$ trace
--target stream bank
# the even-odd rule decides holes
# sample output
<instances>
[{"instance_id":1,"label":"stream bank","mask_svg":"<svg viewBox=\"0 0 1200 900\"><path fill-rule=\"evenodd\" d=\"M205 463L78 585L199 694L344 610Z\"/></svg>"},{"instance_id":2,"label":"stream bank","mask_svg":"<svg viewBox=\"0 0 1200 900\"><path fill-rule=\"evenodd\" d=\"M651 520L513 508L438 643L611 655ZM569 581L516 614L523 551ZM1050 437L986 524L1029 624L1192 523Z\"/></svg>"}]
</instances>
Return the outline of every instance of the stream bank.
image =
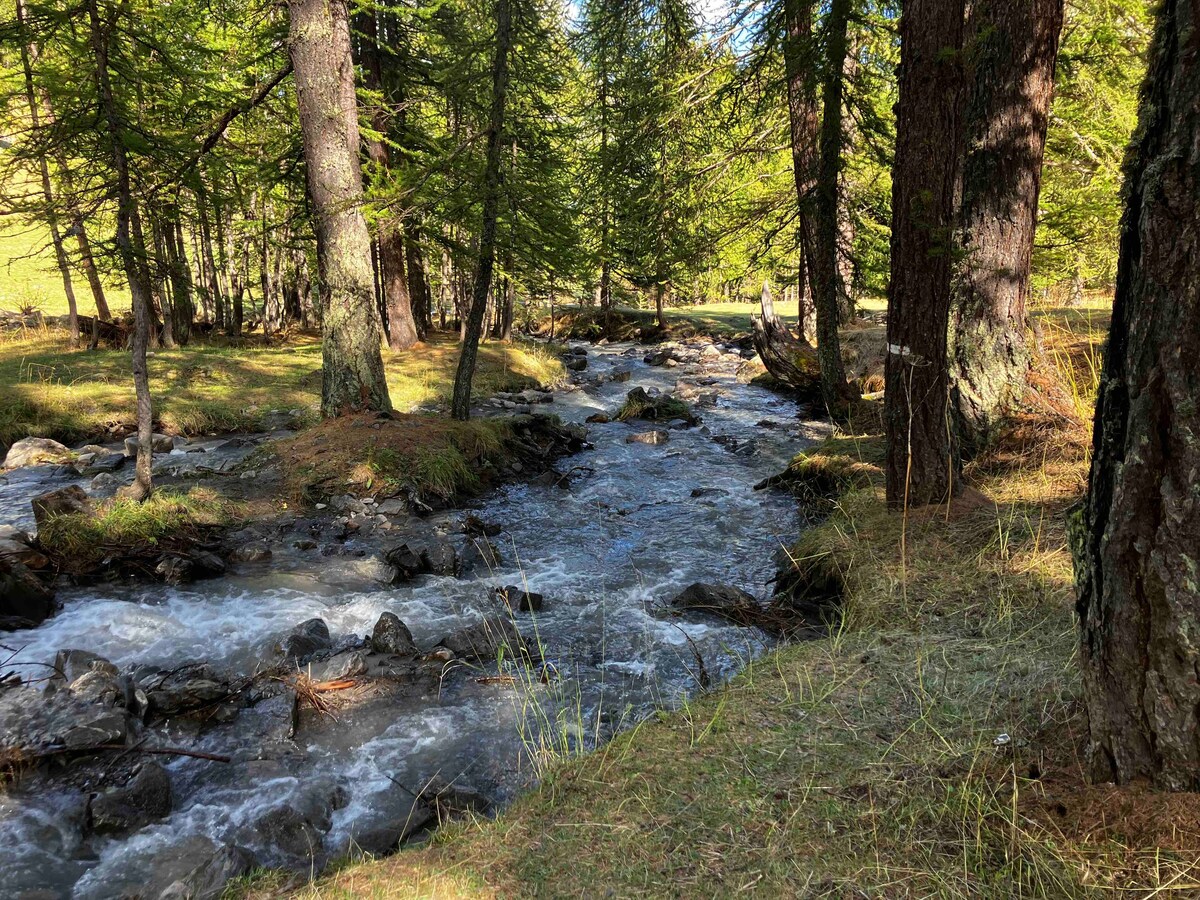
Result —
<instances>
[{"instance_id":1,"label":"stream bank","mask_svg":"<svg viewBox=\"0 0 1200 900\"><path fill-rule=\"evenodd\" d=\"M752 490L822 432L801 420L797 405L737 380L742 355L714 345L689 349L674 366L650 364L642 348L614 345L593 349L577 376L578 390L555 393L552 407L567 424L593 419L587 434L593 448L562 463L554 480L511 483L478 499L469 511L383 512L374 497L349 494L238 538L245 551L221 576L178 586L118 582L65 589L62 612L36 629L2 636L18 652L4 667L38 683L0 692L4 735L35 733L20 698L55 690L36 715L55 757L26 773L0 797L0 834L19 851L0 863L6 883L56 896L119 896L135 888L158 896L180 881L199 894L251 865L279 866L307 873L356 847L385 851L447 809L503 804L536 781L545 765L605 743L612 735L736 672L771 643L766 633L702 615L678 615L668 603L693 583L734 586L761 599L774 572L773 552L791 540L801 521L790 496ZM686 397L703 421L697 425L609 421L633 389ZM150 807L152 814L111 828L113 806ZM19 485L9 483L3 510L15 509ZM44 680L54 663L77 677ZM503 396L480 411L512 411ZM666 439L643 443L635 437L660 430ZM471 566L448 563L447 545ZM189 754L146 754L146 749L187 750ZM123 753L94 750L109 743L127 747ZM78 758L56 750L72 743ZM164 775L171 803L161 802Z\"/></svg>"}]
</instances>

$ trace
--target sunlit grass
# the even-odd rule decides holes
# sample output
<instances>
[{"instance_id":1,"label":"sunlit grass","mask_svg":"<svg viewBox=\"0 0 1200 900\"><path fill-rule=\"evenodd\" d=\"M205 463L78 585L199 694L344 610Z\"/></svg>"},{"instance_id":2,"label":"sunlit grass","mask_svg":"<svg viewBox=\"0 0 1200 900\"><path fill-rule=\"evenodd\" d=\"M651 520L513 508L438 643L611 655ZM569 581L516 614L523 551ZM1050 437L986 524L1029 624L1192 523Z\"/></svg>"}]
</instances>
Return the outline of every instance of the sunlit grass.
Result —
<instances>
[{"instance_id":1,"label":"sunlit grass","mask_svg":"<svg viewBox=\"0 0 1200 900\"><path fill-rule=\"evenodd\" d=\"M300 411L300 422L316 420L321 384L321 349L316 336L302 334L281 343L248 342L241 346L219 344L153 351L148 363L158 428L173 433L194 434L258 429L268 414L279 410ZM68 442L102 435L110 429L134 425L134 400L129 354L113 350L69 350L62 331L31 329L0 333L0 420L0 446L29 435L54 437ZM452 336L439 336L428 345L407 352L384 351L390 395L396 410L439 409L449 402L459 349ZM557 357L539 345L519 344L485 344L480 350L475 389L477 396L559 381L565 373Z\"/></svg>"}]
</instances>

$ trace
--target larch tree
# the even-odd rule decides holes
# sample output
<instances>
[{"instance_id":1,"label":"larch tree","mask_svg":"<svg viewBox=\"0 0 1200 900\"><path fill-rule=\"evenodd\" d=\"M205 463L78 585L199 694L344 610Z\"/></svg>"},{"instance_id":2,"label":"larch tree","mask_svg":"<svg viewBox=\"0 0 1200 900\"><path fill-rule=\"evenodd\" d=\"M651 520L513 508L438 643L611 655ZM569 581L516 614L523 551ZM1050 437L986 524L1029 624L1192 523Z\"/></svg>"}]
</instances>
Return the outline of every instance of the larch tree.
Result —
<instances>
[{"instance_id":1,"label":"larch tree","mask_svg":"<svg viewBox=\"0 0 1200 900\"><path fill-rule=\"evenodd\" d=\"M947 336L953 263L953 229L959 169L963 74L961 49L964 24L963 0L907 0L900 21L901 56L895 156L893 167L893 213L885 370L886 490L888 505L894 508L944 501L957 487L957 457L954 451L949 418Z\"/></svg>"},{"instance_id":2,"label":"larch tree","mask_svg":"<svg viewBox=\"0 0 1200 900\"><path fill-rule=\"evenodd\" d=\"M362 208L363 196L354 66L352 62L348 6L344 0L289 0L289 49L293 66L308 186L317 241L318 280L321 303L323 364L322 415L329 417L359 410L391 410L380 347L380 324L375 302L369 235Z\"/></svg>"},{"instance_id":3,"label":"larch tree","mask_svg":"<svg viewBox=\"0 0 1200 900\"><path fill-rule=\"evenodd\" d=\"M1166 0L1160 8L1148 75L1143 88L1139 127L1126 163L1125 203L1113 314L1096 407L1092 464L1087 497L1072 521L1083 681L1089 721L1091 774L1096 780L1124 782L1145 778L1168 790L1200 790L1200 650L1195 637L1200 627L1200 502L1196 474L1200 469L1200 242L1200 10L1194 2Z\"/></svg>"},{"instance_id":4,"label":"larch tree","mask_svg":"<svg viewBox=\"0 0 1200 900\"><path fill-rule=\"evenodd\" d=\"M950 332L952 410L960 452L970 456L991 442L1004 416L1025 391L1031 359L1026 339L1027 323L1026 309L1043 161L1064 0L979 0L971 5L963 44L973 84L964 102L963 125L964 154Z\"/></svg>"},{"instance_id":5,"label":"larch tree","mask_svg":"<svg viewBox=\"0 0 1200 900\"><path fill-rule=\"evenodd\" d=\"M465 329L452 395L451 414L456 419L467 421L470 415L472 382L481 338L495 261L497 225L500 210L502 187L505 115L509 77L509 57L513 37L512 20L509 0L495 0L495 31L492 70L491 100L487 130L485 166L483 176L483 198L477 260L471 305L465 324Z\"/></svg>"}]
</instances>

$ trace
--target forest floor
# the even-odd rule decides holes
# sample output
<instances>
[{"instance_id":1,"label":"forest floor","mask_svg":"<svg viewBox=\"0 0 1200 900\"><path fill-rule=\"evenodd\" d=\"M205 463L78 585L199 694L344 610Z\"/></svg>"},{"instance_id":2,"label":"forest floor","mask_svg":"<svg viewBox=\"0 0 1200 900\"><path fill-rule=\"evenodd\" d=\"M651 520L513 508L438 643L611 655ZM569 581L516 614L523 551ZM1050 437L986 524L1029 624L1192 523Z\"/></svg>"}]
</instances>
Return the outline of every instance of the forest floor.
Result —
<instances>
[{"instance_id":1,"label":"forest floor","mask_svg":"<svg viewBox=\"0 0 1200 900\"><path fill-rule=\"evenodd\" d=\"M797 486L835 487L824 523L806 531L790 552L800 568L821 571L843 586L843 622L834 637L782 648L755 662L732 682L639 726L588 756L550 761L542 784L494 819L473 818L442 828L429 844L379 860L348 862L299 890L284 874L263 874L238 887L243 896L262 897L297 891L300 897L722 896L748 890L771 896L1073 897L1195 889L1200 879L1200 842L1196 797L1086 784L1081 771L1085 724L1076 669L1071 564L1063 515L1085 488L1090 443L1089 411L1108 312L1093 303L1080 309L1038 311L1044 373L1061 383L1079 415L1032 408L1013 426L998 447L966 468L964 496L950 504L901 516L886 512L882 490L883 443L877 408L792 465Z\"/></svg>"},{"instance_id":2,"label":"forest floor","mask_svg":"<svg viewBox=\"0 0 1200 900\"><path fill-rule=\"evenodd\" d=\"M149 368L158 429L171 433L193 435L217 432L254 431L266 427L275 413L289 413L292 425L316 419L321 383L321 348L318 334L298 333L276 341L253 337L235 345L223 340L151 353ZM32 328L0 332L0 382L6 389L0 396L0 448L30 434L71 442L129 430L133 425L133 393L127 352L115 350L71 350L66 347L64 331ZM454 335L437 335L420 352L384 352L392 404L399 411L439 408L448 402L459 351ZM481 348L474 390L479 397L560 381L566 371L551 350L539 345L518 342L511 345L486 344Z\"/></svg>"}]
</instances>

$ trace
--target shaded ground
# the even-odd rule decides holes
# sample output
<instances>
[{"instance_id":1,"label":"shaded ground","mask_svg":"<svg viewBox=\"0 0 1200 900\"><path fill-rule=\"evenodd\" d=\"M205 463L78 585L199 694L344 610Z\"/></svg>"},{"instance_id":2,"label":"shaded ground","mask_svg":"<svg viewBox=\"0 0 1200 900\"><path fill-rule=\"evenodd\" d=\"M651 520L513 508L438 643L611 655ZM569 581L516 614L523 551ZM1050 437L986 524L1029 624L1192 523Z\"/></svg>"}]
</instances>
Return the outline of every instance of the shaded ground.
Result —
<instances>
[{"instance_id":1,"label":"shaded ground","mask_svg":"<svg viewBox=\"0 0 1200 900\"><path fill-rule=\"evenodd\" d=\"M249 339L236 347L225 341L154 352L148 363L158 428L166 432L187 434L262 430L274 411L302 410L299 419L316 418L321 380L321 350L318 336L303 333L278 340ZM114 350L68 350L64 333L53 329L0 333L0 435L0 447L31 434L69 442L119 433L134 426L134 400L128 353ZM448 401L459 349L453 335L437 335L428 345L409 352L383 350L392 400L395 409L436 408ZM474 391L480 396L558 381L565 372L556 357L538 345L520 344L487 344L481 347Z\"/></svg>"}]
</instances>

